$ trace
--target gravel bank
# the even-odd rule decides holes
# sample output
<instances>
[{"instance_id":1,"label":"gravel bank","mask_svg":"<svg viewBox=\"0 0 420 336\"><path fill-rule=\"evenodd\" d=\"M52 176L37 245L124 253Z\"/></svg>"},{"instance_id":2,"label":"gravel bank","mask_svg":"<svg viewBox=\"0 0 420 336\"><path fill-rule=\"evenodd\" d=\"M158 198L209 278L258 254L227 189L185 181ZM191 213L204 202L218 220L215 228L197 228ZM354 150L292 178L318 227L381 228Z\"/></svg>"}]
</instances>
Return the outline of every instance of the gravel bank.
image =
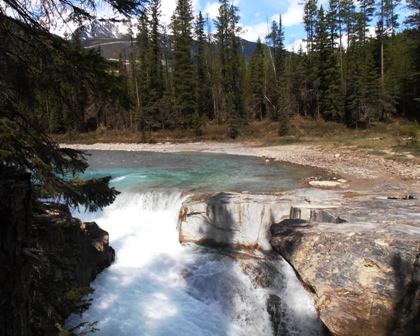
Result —
<instances>
[{"instance_id":1,"label":"gravel bank","mask_svg":"<svg viewBox=\"0 0 420 336\"><path fill-rule=\"evenodd\" d=\"M61 144L62 147L84 150L112 150L165 152L169 153L192 152L217 153L236 155L246 155L263 157L267 159L320 168L342 176L352 181L354 186L362 187L371 187L376 184L384 182L395 183L404 183L420 190L420 160L406 153L397 153L387 150L377 151L373 154L367 150L350 147L342 147L331 149L326 147L307 145L261 146L257 144L231 143L188 143L184 144L166 143L148 144L99 143L90 145L73 145Z\"/></svg>"}]
</instances>

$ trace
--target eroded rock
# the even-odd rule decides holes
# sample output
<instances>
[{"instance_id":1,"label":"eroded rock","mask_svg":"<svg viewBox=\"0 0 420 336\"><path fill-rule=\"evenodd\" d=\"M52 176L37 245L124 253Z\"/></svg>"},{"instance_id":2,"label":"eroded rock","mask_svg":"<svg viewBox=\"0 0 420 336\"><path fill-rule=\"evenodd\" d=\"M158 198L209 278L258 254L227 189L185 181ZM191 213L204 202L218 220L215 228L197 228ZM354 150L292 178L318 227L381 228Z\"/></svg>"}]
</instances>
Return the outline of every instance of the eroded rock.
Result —
<instances>
[{"instance_id":1,"label":"eroded rock","mask_svg":"<svg viewBox=\"0 0 420 336\"><path fill-rule=\"evenodd\" d=\"M318 189L307 189L278 196L223 194L207 195L195 201L186 202L182 210L179 223L181 241L262 248L266 246L261 237L271 237L270 242L274 250L284 257L292 266L304 285L312 295L320 317L330 332L335 335L420 335L420 273L419 269L420 243L420 197L389 200L386 194L407 194L398 188L390 190L383 186L374 190L375 195L359 193L349 197L344 193ZM274 297L268 303L273 324L279 326L279 316L276 312L278 300ZM271 221L272 225L269 233L264 232Z\"/></svg>"},{"instance_id":2,"label":"eroded rock","mask_svg":"<svg viewBox=\"0 0 420 336\"><path fill-rule=\"evenodd\" d=\"M290 212L290 205L278 202L275 196L254 195L251 197L247 195L232 193L218 193L198 201L188 201L184 203L181 211L178 226L180 243L193 242L205 245L216 246L234 246L254 249L271 250L271 245L269 244L270 234L270 226L284 218L287 218Z\"/></svg>"},{"instance_id":3,"label":"eroded rock","mask_svg":"<svg viewBox=\"0 0 420 336\"><path fill-rule=\"evenodd\" d=\"M271 242L273 249L283 256L294 268L305 285L311 289L320 318L334 335L418 335L420 331L420 273L419 266L420 244L420 232L419 223L413 222L409 225L391 221L394 209L389 211L388 223L343 223L339 225L311 222L304 220L288 220L272 226L272 237ZM379 207L378 202L372 202L370 212L374 211L374 205L378 206L378 221L385 219L379 211L383 207L387 206L386 201Z\"/></svg>"}]
</instances>

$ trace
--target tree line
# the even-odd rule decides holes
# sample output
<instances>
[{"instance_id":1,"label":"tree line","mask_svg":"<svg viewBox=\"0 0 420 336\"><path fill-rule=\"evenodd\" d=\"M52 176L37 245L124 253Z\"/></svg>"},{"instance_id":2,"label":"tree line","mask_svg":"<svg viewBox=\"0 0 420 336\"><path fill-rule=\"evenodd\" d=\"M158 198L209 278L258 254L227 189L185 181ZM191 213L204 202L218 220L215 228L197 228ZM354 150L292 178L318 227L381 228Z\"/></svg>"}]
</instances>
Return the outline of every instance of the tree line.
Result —
<instances>
[{"instance_id":1,"label":"tree line","mask_svg":"<svg viewBox=\"0 0 420 336\"><path fill-rule=\"evenodd\" d=\"M210 20L201 13L194 17L191 0L178 0L169 26L165 26L161 19L161 0L151 0L141 9L129 34L134 52L121 56L118 62L113 63L100 58L100 50L82 49L77 37L66 45L75 61L80 63L80 69L74 72L61 60L63 68L41 63L43 79L27 86L36 93L38 104L27 113L50 133L71 132L83 132L100 128L130 129L142 133L145 140L148 132L169 129L191 129L200 136L204 124L213 123L224 124L230 137L235 139L241 126L255 120L267 119L278 124L278 135L288 134L290 119L297 115L343 123L356 128L377 120L386 121L396 116L420 120L420 24L418 0L407 0L408 14L404 30L400 30L397 12L401 0L358 0L357 5L351 0L330 0L325 8L314 0L307 0L304 4L303 22L306 32L305 45L292 52L286 51L281 16L271 23L266 36L259 38L250 60L246 61L243 52L244 40L240 39L239 8L226 0L220 0L219 13L215 20ZM35 55L32 61L39 64L40 60Z\"/></svg>"}]
</instances>

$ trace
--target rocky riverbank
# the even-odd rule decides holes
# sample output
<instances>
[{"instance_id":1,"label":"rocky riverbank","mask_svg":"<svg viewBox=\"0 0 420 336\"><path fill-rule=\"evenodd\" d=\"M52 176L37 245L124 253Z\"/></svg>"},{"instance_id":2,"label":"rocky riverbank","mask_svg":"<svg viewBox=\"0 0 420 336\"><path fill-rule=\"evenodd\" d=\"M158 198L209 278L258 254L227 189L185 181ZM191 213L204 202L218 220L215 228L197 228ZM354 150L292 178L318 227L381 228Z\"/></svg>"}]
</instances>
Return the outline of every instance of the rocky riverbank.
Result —
<instances>
[{"instance_id":1,"label":"rocky riverbank","mask_svg":"<svg viewBox=\"0 0 420 336\"><path fill-rule=\"evenodd\" d=\"M323 169L330 173L345 177L350 183L351 189L368 189L382 182L395 183L402 183L420 191L420 159L408 153L400 152L395 152L389 149L378 151L344 146L340 147L305 145L263 146L256 143L195 143L178 144L172 143L142 144L110 143L100 143L89 145L62 144L62 146L81 150L111 150L163 152L170 153L191 152L218 153L236 155L246 155L263 157L269 162L273 160Z\"/></svg>"},{"instance_id":2,"label":"rocky riverbank","mask_svg":"<svg viewBox=\"0 0 420 336\"><path fill-rule=\"evenodd\" d=\"M278 195L256 195L228 193L218 193L184 202L178 224L181 242L193 242L210 246L224 246L249 249L274 250L288 261L312 296L320 318L333 335L347 336L354 335L416 335L420 334L420 193L397 196L402 189L385 183L366 193L350 193L344 190L301 189Z\"/></svg>"},{"instance_id":3,"label":"rocky riverbank","mask_svg":"<svg viewBox=\"0 0 420 336\"><path fill-rule=\"evenodd\" d=\"M168 152L201 152L259 156L264 158L268 165L273 160L320 168L329 173L336 180L343 176L346 181L323 188L306 188L274 195L256 195L227 193L207 195L197 195L184 203L179 220L180 241L212 245L267 250L273 249L288 261L312 296L320 318L333 335L419 335L420 331L420 168L419 159L407 153L397 153L385 150L380 153L348 147L328 147L297 145L262 147L255 144L238 144L197 143L193 144L158 144L154 145L122 144L72 145L72 148L88 150L118 150Z\"/></svg>"}]
</instances>

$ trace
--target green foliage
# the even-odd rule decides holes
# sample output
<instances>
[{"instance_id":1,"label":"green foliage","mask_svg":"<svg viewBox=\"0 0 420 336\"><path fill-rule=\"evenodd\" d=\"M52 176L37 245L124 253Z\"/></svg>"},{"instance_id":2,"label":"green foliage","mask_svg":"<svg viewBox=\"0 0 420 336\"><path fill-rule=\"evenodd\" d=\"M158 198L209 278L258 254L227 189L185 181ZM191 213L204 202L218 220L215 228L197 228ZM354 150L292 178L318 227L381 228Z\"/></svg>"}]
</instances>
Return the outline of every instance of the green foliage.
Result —
<instances>
[{"instance_id":1,"label":"green foliage","mask_svg":"<svg viewBox=\"0 0 420 336\"><path fill-rule=\"evenodd\" d=\"M0 35L1 39L0 66L1 77L0 108L0 174L11 169L31 172L35 197L61 199L72 206L83 205L89 210L95 210L112 203L118 192L108 186L109 179L104 179L81 182L70 178L86 171L87 163L84 152L61 148L45 133L50 132L61 132L65 129L75 129L82 132L85 128L87 108L94 112L94 119L105 126L107 111L112 104L127 107L125 103L128 99L119 78L110 73L108 63L94 50L85 50L77 43L65 41L50 34L35 21L21 2L13 2L22 22L0 15ZM129 8L134 2L117 4L117 8Z\"/></svg>"},{"instance_id":2,"label":"green foliage","mask_svg":"<svg viewBox=\"0 0 420 336\"><path fill-rule=\"evenodd\" d=\"M173 59L172 63L173 71L173 87L175 106L176 111L177 109L178 118L188 125L191 125L191 123L195 107L195 89L196 85L193 61L191 54L192 42L192 32L193 24L192 5L190 0L177 0L177 5L174 12L171 25L173 32Z\"/></svg>"},{"instance_id":3,"label":"green foliage","mask_svg":"<svg viewBox=\"0 0 420 336\"><path fill-rule=\"evenodd\" d=\"M43 32L35 38L43 42L36 46L29 43L19 47L14 45L15 55L22 51L31 56L26 65L20 67L18 59L4 52L0 64L5 68L4 77L9 85L6 96L0 96L0 105L13 100L13 106L19 113L37 124L39 130L45 132L75 134L89 130L114 129L146 133L161 130L192 129L199 134L197 111L199 118L238 130L253 118L266 119L276 122L289 119L297 115L330 121L343 122L352 127L362 127L377 120L387 121L395 115L420 120L420 81L418 0L407 0L409 29L397 33L398 19L395 12L400 0L385 0L375 4L373 0L361 0L356 7L352 0L331 0L321 6L317 0L305 1L303 20L308 48L289 53L284 50L284 34L281 19L273 21L265 41L259 40L247 65L243 57L239 21L239 8L227 0L219 0L219 14L213 22L216 29L200 12L194 23L191 0L177 0L170 27L171 36L161 21L161 0L151 0L138 17L139 34L135 37L131 34L132 46L128 55L123 55L112 66L100 58L97 50L84 50L76 37L71 44L45 36ZM0 31L3 46L11 43L10 24L0 23L6 28ZM366 32L376 19L376 36L372 39ZM39 64L39 70L27 72L28 64ZM10 155L11 149L2 148L1 156ZM41 161L35 164L46 172Z\"/></svg>"},{"instance_id":4,"label":"green foliage","mask_svg":"<svg viewBox=\"0 0 420 336\"><path fill-rule=\"evenodd\" d=\"M241 32L241 28L238 24L240 18L238 14L239 8L230 3L226 0L219 0L220 4L219 10L219 14L214 22L217 31L215 35L216 43L218 46L219 72L221 96L221 103L220 107L225 114L225 119L229 125L229 129L234 129L239 121L245 117L241 83L241 75L240 73L242 56L240 50L240 41L237 35ZM228 134L237 134L233 131Z\"/></svg>"},{"instance_id":5,"label":"green foliage","mask_svg":"<svg viewBox=\"0 0 420 336\"><path fill-rule=\"evenodd\" d=\"M195 135L200 136L203 134L202 127L202 121L199 114L197 110L196 110L193 115L192 122L192 128L194 132Z\"/></svg>"}]
</instances>

